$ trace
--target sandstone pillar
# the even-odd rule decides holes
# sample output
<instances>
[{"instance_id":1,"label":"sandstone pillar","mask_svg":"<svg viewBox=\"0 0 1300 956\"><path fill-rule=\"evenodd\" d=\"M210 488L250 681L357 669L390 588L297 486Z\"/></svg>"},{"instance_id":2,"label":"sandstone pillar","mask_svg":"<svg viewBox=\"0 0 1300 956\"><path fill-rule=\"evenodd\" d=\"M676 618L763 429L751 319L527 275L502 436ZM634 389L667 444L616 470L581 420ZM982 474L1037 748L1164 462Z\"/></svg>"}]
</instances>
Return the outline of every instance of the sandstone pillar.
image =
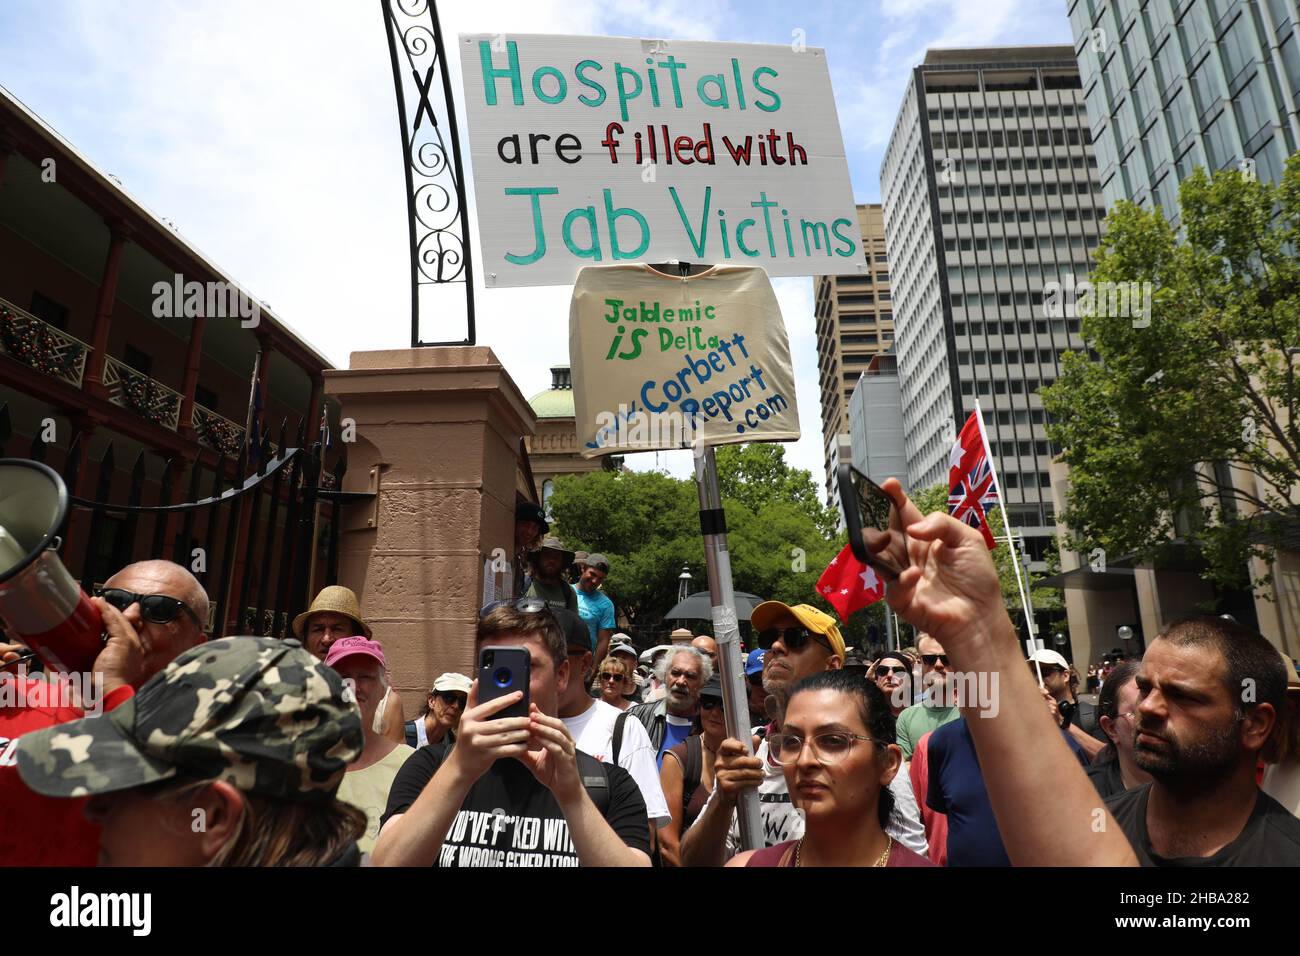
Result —
<instances>
[{"instance_id":1,"label":"sandstone pillar","mask_svg":"<svg viewBox=\"0 0 1300 956\"><path fill-rule=\"evenodd\" d=\"M473 676L473 632L483 594L483 567L498 547L507 561L513 557L514 514L520 438L534 433L537 422L527 401L488 347L434 347L352 353L349 369L324 371L325 392L339 401L345 439L350 419L356 424L343 491L378 490L374 506L349 505L340 526L339 583L354 589L376 639L383 643L394 687L402 694L407 718L414 716L436 675L449 670Z\"/></svg>"}]
</instances>

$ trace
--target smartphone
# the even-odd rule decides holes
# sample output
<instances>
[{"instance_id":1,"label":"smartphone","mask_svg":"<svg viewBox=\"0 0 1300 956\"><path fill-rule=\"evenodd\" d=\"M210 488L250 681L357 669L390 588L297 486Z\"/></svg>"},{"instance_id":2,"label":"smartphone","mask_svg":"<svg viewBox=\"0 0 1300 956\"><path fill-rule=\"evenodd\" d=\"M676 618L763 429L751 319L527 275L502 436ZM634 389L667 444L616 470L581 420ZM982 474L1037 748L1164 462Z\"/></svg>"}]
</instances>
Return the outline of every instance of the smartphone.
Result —
<instances>
[{"instance_id":1,"label":"smartphone","mask_svg":"<svg viewBox=\"0 0 1300 956\"><path fill-rule=\"evenodd\" d=\"M523 700L496 713L491 719L528 716L530 701L530 652L526 647L497 645L483 647L480 652L478 667L478 689L477 698L479 705L517 691L523 691Z\"/></svg>"},{"instance_id":2,"label":"smartphone","mask_svg":"<svg viewBox=\"0 0 1300 956\"><path fill-rule=\"evenodd\" d=\"M840 463L837 470L838 484L851 550L856 559L875 570L888 581L896 580L909 565L906 537L892 499L877 485L850 464Z\"/></svg>"}]
</instances>

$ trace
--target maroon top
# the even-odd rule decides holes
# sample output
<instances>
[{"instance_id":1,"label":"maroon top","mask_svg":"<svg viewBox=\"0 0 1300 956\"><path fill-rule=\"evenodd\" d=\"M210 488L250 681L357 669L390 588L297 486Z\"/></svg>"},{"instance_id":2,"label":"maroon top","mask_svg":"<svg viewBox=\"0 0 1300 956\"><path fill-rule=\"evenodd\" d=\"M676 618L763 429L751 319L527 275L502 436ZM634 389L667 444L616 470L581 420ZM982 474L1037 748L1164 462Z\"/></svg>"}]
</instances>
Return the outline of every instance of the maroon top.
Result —
<instances>
[{"instance_id":1,"label":"maroon top","mask_svg":"<svg viewBox=\"0 0 1300 956\"><path fill-rule=\"evenodd\" d=\"M794 847L797 842L792 840L756 851L747 862L746 867L780 867L783 855L790 850L790 857L785 866L794 867ZM933 867L930 861L907 848L895 840L892 845L885 867Z\"/></svg>"}]
</instances>

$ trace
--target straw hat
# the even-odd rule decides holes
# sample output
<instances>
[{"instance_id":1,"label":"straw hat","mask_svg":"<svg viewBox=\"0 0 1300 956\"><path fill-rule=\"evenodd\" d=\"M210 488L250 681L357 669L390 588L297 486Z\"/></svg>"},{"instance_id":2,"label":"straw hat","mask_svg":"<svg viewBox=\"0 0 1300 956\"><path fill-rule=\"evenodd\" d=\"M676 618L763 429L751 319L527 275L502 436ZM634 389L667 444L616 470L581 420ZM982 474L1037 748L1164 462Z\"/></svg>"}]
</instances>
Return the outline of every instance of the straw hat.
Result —
<instances>
[{"instance_id":1,"label":"straw hat","mask_svg":"<svg viewBox=\"0 0 1300 956\"><path fill-rule=\"evenodd\" d=\"M352 590L343 586L334 585L323 588L316 596L308 609L295 617L292 623L292 630L299 639L303 639L303 628L308 616L318 612L333 612L349 618L357 625L358 632L368 638L372 637L371 629L362 618L358 598Z\"/></svg>"}]
</instances>

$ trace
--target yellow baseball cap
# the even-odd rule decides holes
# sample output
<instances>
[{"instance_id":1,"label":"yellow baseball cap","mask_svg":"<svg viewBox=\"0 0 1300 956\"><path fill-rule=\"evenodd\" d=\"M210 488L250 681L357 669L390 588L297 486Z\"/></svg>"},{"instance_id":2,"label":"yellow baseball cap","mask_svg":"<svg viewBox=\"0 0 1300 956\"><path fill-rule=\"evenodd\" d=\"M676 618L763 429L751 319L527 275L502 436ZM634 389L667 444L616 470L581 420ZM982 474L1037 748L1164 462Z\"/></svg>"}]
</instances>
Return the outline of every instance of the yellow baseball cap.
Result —
<instances>
[{"instance_id":1,"label":"yellow baseball cap","mask_svg":"<svg viewBox=\"0 0 1300 956\"><path fill-rule=\"evenodd\" d=\"M764 630L780 617L788 615L793 617L812 632L825 636L836 655L843 659L845 655L845 642L834 617L815 607L805 604L790 606L778 601L767 601L755 606L751 613L750 623L755 632Z\"/></svg>"}]
</instances>

